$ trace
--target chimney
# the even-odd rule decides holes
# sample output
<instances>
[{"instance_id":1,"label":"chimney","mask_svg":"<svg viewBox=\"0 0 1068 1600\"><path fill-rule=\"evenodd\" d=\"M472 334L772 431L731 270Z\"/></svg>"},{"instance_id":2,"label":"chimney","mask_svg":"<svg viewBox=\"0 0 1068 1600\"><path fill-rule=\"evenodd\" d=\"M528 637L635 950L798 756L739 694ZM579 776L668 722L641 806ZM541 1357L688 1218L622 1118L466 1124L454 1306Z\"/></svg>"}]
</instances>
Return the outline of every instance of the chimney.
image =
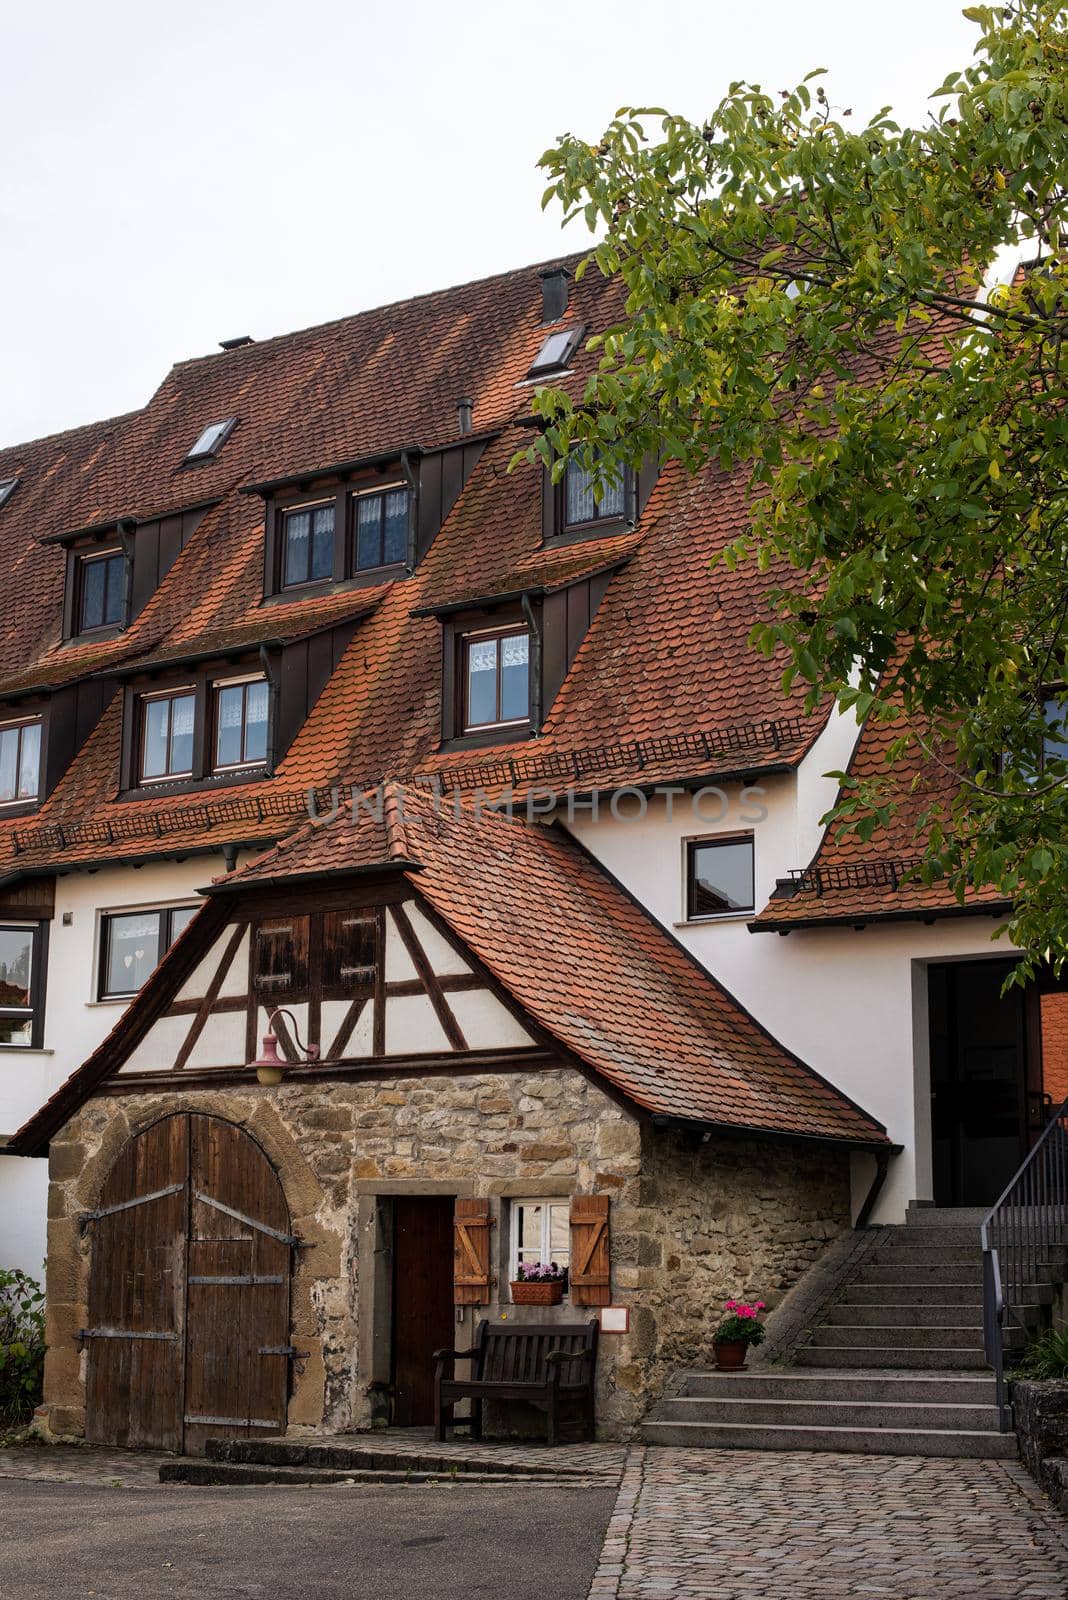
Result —
<instances>
[{"instance_id":1,"label":"chimney","mask_svg":"<svg viewBox=\"0 0 1068 1600\"><path fill-rule=\"evenodd\" d=\"M458 429L461 436L471 434L473 425L473 413L474 401L470 398L457 399Z\"/></svg>"},{"instance_id":2,"label":"chimney","mask_svg":"<svg viewBox=\"0 0 1068 1600\"><path fill-rule=\"evenodd\" d=\"M568 279L570 275L564 266L555 266L539 270L539 277L541 281L543 309L543 323L547 324L559 321L566 312L568 303Z\"/></svg>"}]
</instances>

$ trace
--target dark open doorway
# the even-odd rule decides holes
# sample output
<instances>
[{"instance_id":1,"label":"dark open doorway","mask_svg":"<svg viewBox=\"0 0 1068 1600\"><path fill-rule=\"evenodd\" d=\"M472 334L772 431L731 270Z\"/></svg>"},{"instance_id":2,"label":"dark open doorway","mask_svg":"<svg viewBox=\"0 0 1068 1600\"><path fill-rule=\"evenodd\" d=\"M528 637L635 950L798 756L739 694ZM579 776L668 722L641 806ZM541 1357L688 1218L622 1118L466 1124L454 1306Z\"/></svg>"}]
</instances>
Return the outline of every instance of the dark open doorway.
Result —
<instances>
[{"instance_id":1,"label":"dark open doorway","mask_svg":"<svg viewBox=\"0 0 1068 1600\"><path fill-rule=\"evenodd\" d=\"M453 1197L404 1196L393 1199L394 1234L392 1314L392 1355L393 1423L398 1426L423 1426L433 1421L433 1352L455 1345L453 1298Z\"/></svg>"},{"instance_id":2,"label":"dark open doorway","mask_svg":"<svg viewBox=\"0 0 1068 1600\"><path fill-rule=\"evenodd\" d=\"M1037 997L1032 989L1015 987L1002 994L1002 986L1013 962L984 960L932 966L928 970L934 1187L936 1206L983 1206L993 1204L1018 1168L1042 1122L1041 1061Z\"/></svg>"}]
</instances>

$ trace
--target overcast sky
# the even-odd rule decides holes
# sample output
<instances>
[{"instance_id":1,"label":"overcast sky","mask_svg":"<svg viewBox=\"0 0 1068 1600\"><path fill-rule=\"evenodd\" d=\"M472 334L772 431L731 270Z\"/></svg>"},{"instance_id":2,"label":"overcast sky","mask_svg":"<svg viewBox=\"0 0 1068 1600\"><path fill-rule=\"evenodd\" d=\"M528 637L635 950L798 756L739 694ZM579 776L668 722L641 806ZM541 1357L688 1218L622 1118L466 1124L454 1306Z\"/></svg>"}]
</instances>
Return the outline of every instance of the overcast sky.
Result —
<instances>
[{"instance_id":1,"label":"overcast sky","mask_svg":"<svg viewBox=\"0 0 1068 1600\"><path fill-rule=\"evenodd\" d=\"M815 65L830 68L829 97L860 116L890 102L904 121L923 117L929 91L970 54L976 34L955 0L665 0L393 2L360 0L39 0L4 10L4 90L0 102L0 279L6 311L1 332L0 443L18 442L143 405L173 362L213 350L219 340L246 332L261 338L583 247L587 236L540 209L539 155L565 130L595 138L620 105L651 102L700 118L736 77L787 88Z\"/></svg>"}]
</instances>

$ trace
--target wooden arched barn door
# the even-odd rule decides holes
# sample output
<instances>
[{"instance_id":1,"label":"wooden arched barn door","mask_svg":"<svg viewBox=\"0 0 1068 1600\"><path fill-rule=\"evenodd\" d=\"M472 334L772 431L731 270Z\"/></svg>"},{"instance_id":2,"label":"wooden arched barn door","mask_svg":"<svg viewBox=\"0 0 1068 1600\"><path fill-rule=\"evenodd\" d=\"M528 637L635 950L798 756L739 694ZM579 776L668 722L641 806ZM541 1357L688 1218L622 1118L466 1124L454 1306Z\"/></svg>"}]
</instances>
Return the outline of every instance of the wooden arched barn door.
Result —
<instances>
[{"instance_id":1,"label":"wooden arched barn door","mask_svg":"<svg viewBox=\"0 0 1068 1600\"><path fill-rule=\"evenodd\" d=\"M163 1118L129 1141L112 1169L98 1207L89 1217L92 1239L89 1306L86 1433L91 1442L198 1453L208 1437L262 1437L284 1430L289 1376L289 1289L293 1246L286 1202L277 1176L259 1145L239 1127L217 1118L183 1112Z\"/></svg>"}]
</instances>

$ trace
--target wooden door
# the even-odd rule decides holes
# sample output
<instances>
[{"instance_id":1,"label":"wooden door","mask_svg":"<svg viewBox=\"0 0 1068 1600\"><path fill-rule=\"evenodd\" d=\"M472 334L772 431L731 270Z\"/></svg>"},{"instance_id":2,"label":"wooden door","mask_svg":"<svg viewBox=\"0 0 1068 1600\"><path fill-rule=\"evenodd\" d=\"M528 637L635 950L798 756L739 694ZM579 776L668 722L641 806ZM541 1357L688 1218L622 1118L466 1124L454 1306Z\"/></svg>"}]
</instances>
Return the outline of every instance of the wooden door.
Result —
<instances>
[{"instance_id":1,"label":"wooden door","mask_svg":"<svg viewBox=\"0 0 1068 1600\"><path fill-rule=\"evenodd\" d=\"M260 1147L243 1130L220 1119L185 1113L164 1118L127 1143L110 1175L97 1212L92 1215L93 1240L89 1302L87 1401L87 1435L93 1442L199 1453L208 1437L259 1437L284 1431L288 1385L289 1286L292 1248L287 1207L278 1179Z\"/></svg>"},{"instance_id":2,"label":"wooden door","mask_svg":"<svg viewBox=\"0 0 1068 1600\"><path fill-rule=\"evenodd\" d=\"M433 1351L454 1346L452 1279L453 1257L453 1197L403 1197L394 1199L393 1360L393 1422L400 1427L426 1425L433 1421Z\"/></svg>"},{"instance_id":3,"label":"wooden door","mask_svg":"<svg viewBox=\"0 0 1068 1600\"><path fill-rule=\"evenodd\" d=\"M188 1118L169 1116L126 1144L112 1169L92 1219L92 1263L88 1298L86 1436L91 1443L181 1451L184 1366L185 1258L188 1199Z\"/></svg>"},{"instance_id":4,"label":"wooden door","mask_svg":"<svg viewBox=\"0 0 1068 1600\"><path fill-rule=\"evenodd\" d=\"M190 1116L190 1225L188 1249L185 1424L185 1450L200 1454L208 1437L264 1437L284 1431L287 1399L290 1254L288 1209L278 1179L262 1151L239 1127L213 1117Z\"/></svg>"}]
</instances>

